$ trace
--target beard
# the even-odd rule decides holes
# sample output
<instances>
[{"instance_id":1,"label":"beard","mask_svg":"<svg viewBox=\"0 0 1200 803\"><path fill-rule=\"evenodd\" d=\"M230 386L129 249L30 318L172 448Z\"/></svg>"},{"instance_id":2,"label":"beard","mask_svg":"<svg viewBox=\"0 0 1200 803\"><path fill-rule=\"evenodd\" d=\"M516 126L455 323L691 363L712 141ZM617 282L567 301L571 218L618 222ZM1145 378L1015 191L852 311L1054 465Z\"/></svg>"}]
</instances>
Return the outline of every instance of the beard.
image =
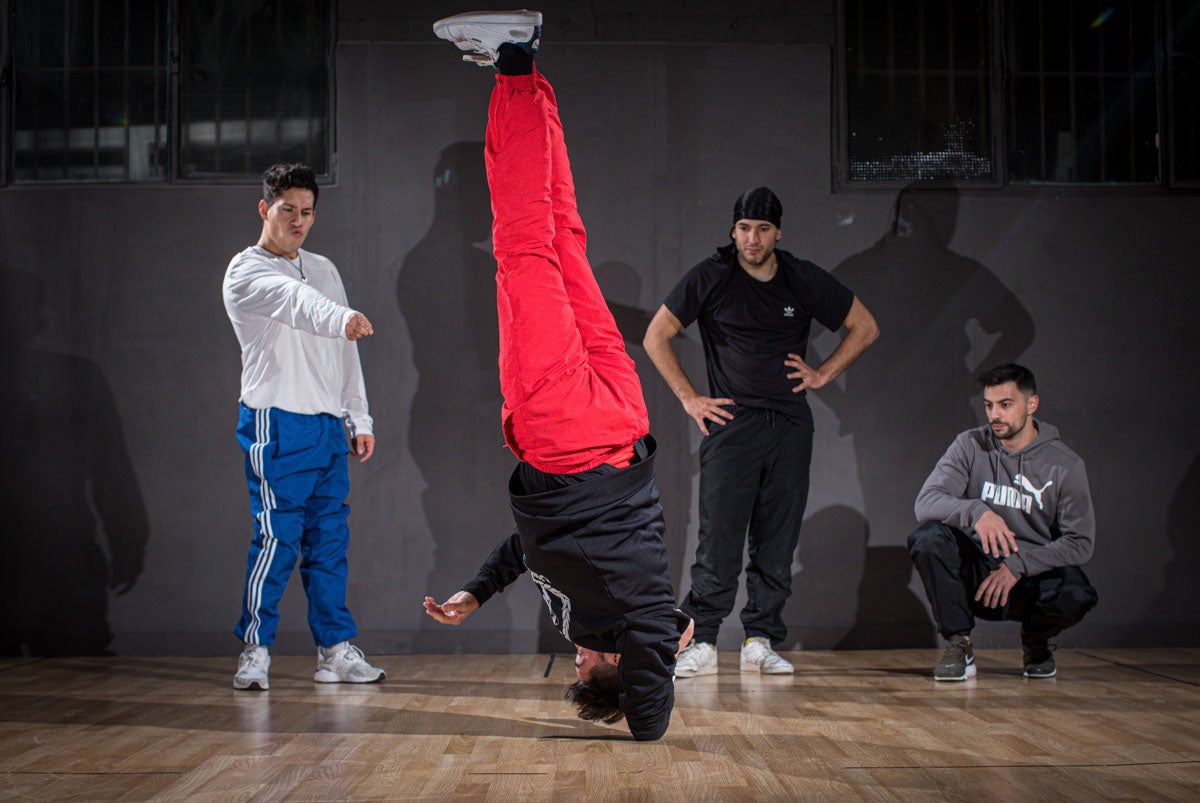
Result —
<instances>
[{"instance_id":1,"label":"beard","mask_svg":"<svg viewBox=\"0 0 1200 803\"><path fill-rule=\"evenodd\" d=\"M774 250L773 247L762 247L757 255L751 255L741 248L737 249L742 260L747 264L753 267L760 267L768 261L772 255Z\"/></svg>"},{"instance_id":2,"label":"beard","mask_svg":"<svg viewBox=\"0 0 1200 803\"><path fill-rule=\"evenodd\" d=\"M1027 423L1027 418L1015 425L1000 421L995 421L990 423L993 432L999 440L1005 441L1013 439L1019 435L1024 429ZM1001 429L997 429L997 425L1000 425Z\"/></svg>"}]
</instances>

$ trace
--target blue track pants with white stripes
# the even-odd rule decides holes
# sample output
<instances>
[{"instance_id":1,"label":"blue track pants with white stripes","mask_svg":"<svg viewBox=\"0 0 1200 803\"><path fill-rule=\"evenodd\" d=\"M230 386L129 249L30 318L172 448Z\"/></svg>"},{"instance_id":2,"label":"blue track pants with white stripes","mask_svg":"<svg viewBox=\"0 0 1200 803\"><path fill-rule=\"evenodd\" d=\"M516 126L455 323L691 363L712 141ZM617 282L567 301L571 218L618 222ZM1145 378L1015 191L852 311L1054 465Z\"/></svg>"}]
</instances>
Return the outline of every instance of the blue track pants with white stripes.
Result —
<instances>
[{"instance_id":1,"label":"blue track pants with white stripes","mask_svg":"<svg viewBox=\"0 0 1200 803\"><path fill-rule=\"evenodd\" d=\"M340 419L328 414L302 415L272 408L255 410L241 404L237 437L246 457L245 466L255 533L249 551L241 618L234 633L247 644L269 645L274 642L279 618L278 605L298 558L308 604L308 622L315 644L325 648L358 635L346 601L348 530L349 507L345 502L349 489L346 436Z\"/></svg>"}]
</instances>

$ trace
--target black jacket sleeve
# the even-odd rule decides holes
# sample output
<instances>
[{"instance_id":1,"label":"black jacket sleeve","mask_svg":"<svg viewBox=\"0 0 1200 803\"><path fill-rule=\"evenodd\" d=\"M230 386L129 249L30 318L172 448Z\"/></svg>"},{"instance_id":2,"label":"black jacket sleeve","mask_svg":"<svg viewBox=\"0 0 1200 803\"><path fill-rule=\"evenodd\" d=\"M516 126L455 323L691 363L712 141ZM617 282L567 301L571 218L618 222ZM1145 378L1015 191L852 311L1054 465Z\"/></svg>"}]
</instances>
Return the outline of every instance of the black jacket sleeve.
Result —
<instances>
[{"instance_id":1,"label":"black jacket sleeve","mask_svg":"<svg viewBox=\"0 0 1200 803\"><path fill-rule=\"evenodd\" d=\"M669 608L628 621L626 628L617 637L618 652L622 655L617 670L621 684L620 705L634 739L638 741L655 741L663 736L669 724L674 701L674 667L681 634L686 627L687 616Z\"/></svg>"},{"instance_id":2,"label":"black jacket sleeve","mask_svg":"<svg viewBox=\"0 0 1200 803\"><path fill-rule=\"evenodd\" d=\"M501 592L521 574L525 572L524 553L518 531L514 528L496 547L479 570L475 578L466 584L463 589L474 596L481 606L496 593Z\"/></svg>"}]
</instances>

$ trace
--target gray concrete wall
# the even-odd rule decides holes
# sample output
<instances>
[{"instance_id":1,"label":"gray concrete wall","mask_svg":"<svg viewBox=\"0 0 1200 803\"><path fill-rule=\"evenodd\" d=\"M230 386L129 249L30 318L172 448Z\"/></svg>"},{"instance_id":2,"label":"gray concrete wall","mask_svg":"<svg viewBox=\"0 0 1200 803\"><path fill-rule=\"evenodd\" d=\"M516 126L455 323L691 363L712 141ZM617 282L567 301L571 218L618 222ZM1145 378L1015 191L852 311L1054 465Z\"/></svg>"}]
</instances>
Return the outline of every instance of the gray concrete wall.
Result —
<instances>
[{"instance_id":1,"label":"gray concrete wall","mask_svg":"<svg viewBox=\"0 0 1200 803\"><path fill-rule=\"evenodd\" d=\"M1191 308L1199 284L1192 254L1200 197L1162 191L1002 190L913 195L911 238L890 237L898 192L831 190L833 4L811 2L778 13L772 4L655 4L655 13L567 2L549 7L540 66L557 87L593 263L641 370L657 436L672 572L682 595L696 538L696 432L637 345L645 322L683 272L726 238L733 199L746 188L768 183L784 203L782 246L835 272L878 314L884 336L842 382L812 395L818 431L808 518L797 558L788 647L819 648L934 644L927 608L901 545L912 526L911 497L955 432L983 419L968 375L1002 358L1017 358L1038 373L1044 418L1088 461L1099 526L1096 556L1087 569L1102 596L1099 606L1063 644L1200 644L1196 538L1182 508L1200 486L1193 358L1199 345ZM256 186L25 186L0 189L0 262L5 278L4 499L9 515L1 570L7 633L74 622L77 648L136 654L232 652L250 529L241 454L233 437L239 370L236 343L220 302L220 280L230 256L257 238ZM424 593L445 597L468 579L509 524L503 481L513 462L500 446L488 202L480 159L491 73L459 63L453 49L426 34L433 17L460 9L440 6L417 18L392 3L342 2L337 59L337 177L323 192L309 247L338 263L352 300L376 325L361 351L379 441L375 459L353 468L350 602L369 652L553 650L565 646L548 628L532 584L520 582L457 629L428 626L419 604ZM285 595L280 651L310 650L298 577ZM702 380L702 358L694 330L678 345L686 367ZM984 626L976 633L983 643L1016 644L1014 627ZM7 639L8 650L38 650L35 639ZM723 646L738 639L736 614L721 634ZM837 341L824 334L811 347L824 354Z\"/></svg>"}]
</instances>

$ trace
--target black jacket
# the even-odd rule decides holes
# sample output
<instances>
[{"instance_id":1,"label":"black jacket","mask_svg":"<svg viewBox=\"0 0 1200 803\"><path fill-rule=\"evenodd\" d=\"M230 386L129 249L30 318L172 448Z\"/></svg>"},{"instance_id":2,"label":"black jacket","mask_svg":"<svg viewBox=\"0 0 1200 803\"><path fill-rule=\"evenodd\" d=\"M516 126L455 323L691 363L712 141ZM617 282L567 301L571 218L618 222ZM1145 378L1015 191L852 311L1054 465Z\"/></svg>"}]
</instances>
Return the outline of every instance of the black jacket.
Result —
<instances>
[{"instance_id":1,"label":"black jacket","mask_svg":"<svg viewBox=\"0 0 1200 803\"><path fill-rule=\"evenodd\" d=\"M472 581L463 587L482 604L527 569L541 590L556 625L569 641L597 651L619 653L620 705L635 740L658 740L666 731L674 701L673 670L680 637L689 619L675 608L663 539L663 515L654 481L655 441L648 435L638 445L639 461L622 470L546 493L526 494L515 472L510 482L510 500L517 528L498 545Z\"/></svg>"}]
</instances>

